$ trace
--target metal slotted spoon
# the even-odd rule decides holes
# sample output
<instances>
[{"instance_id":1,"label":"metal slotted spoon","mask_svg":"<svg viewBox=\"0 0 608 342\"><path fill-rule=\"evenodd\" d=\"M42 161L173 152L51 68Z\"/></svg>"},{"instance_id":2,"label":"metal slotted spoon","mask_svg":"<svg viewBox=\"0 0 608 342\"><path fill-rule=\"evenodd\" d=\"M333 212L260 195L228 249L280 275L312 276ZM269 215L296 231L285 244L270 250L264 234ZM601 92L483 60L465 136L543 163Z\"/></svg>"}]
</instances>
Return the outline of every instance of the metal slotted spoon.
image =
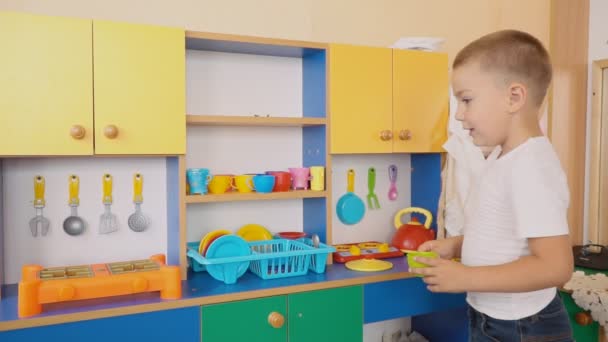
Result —
<instances>
[{"instance_id":1,"label":"metal slotted spoon","mask_svg":"<svg viewBox=\"0 0 608 342\"><path fill-rule=\"evenodd\" d=\"M129 216L128 221L128 225L130 229L136 232L141 232L147 229L149 225L149 220L145 214L141 210L141 205L143 202L143 176L138 173L134 175L133 183L134 195L133 199L135 206L135 212Z\"/></svg>"},{"instance_id":2,"label":"metal slotted spoon","mask_svg":"<svg viewBox=\"0 0 608 342\"><path fill-rule=\"evenodd\" d=\"M118 230L118 225L116 215L112 214L111 210L111 206L113 201L112 195L113 177L109 174L104 174L102 179L103 187L103 197L102 201L104 205L104 213L100 217L99 234L107 234Z\"/></svg>"}]
</instances>

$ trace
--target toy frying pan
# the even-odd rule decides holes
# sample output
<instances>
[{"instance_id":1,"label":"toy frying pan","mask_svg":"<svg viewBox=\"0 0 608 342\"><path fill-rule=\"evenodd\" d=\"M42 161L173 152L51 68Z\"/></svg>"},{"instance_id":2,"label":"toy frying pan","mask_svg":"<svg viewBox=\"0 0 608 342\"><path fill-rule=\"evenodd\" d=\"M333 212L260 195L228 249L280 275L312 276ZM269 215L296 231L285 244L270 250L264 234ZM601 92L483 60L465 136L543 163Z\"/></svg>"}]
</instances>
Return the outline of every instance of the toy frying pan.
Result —
<instances>
[{"instance_id":1,"label":"toy frying pan","mask_svg":"<svg viewBox=\"0 0 608 342\"><path fill-rule=\"evenodd\" d=\"M352 225L360 222L364 215L365 211L365 205L361 198L354 193L354 185L355 173L353 169L349 169L347 175L347 193L342 196L337 203L336 207L337 215L341 222L347 225Z\"/></svg>"}]
</instances>

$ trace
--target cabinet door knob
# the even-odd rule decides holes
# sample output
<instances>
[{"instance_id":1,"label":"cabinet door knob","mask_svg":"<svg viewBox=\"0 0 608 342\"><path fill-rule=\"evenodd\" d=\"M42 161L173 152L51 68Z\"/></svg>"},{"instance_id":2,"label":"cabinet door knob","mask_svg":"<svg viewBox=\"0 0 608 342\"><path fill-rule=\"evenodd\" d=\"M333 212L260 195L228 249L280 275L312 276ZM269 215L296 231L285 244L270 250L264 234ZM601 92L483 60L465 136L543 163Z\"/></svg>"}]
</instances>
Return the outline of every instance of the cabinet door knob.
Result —
<instances>
[{"instance_id":1,"label":"cabinet door knob","mask_svg":"<svg viewBox=\"0 0 608 342\"><path fill-rule=\"evenodd\" d=\"M380 139L383 141L388 141L392 139L393 138L393 134L391 130L382 130L380 133Z\"/></svg>"},{"instance_id":2,"label":"cabinet door knob","mask_svg":"<svg viewBox=\"0 0 608 342\"><path fill-rule=\"evenodd\" d=\"M85 137L86 131L84 127L80 125L73 125L70 129L70 136L77 140L83 139Z\"/></svg>"},{"instance_id":3,"label":"cabinet door knob","mask_svg":"<svg viewBox=\"0 0 608 342\"><path fill-rule=\"evenodd\" d=\"M271 312L268 317L268 322L272 327L277 329L282 327L284 324L284 316L281 314L277 312Z\"/></svg>"},{"instance_id":4,"label":"cabinet door knob","mask_svg":"<svg viewBox=\"0 0 608 342\"><path fill-rule=\"evenodd\" d=\"M404 129L406 130L401 130L399 133L399 139L402 140L410 140L412 135L410 130Z\"/></svg>"},{"instance_id":5,"label":"cabinet door knob","mask_svg":"<svg viewBox=\"0 0 608 342\"><path fill-rule=\"evenodd\" d=\"M104 129L104 135L109 139L114 139L118 136L119 132L117 127L114 125L107 125Z\"/></svg>"},{"instance_id":6,"label":"cabinet door knob","mask_svg":"<svg viewBox=\"0 0 608 342\"><path fill-rule=\"evenodd\" d=\"M582 326L590 325L593 321L593 320L591 316L588 312L579 312L575 314L575 319L576 323Z\"/></svg>"}]
</instances>

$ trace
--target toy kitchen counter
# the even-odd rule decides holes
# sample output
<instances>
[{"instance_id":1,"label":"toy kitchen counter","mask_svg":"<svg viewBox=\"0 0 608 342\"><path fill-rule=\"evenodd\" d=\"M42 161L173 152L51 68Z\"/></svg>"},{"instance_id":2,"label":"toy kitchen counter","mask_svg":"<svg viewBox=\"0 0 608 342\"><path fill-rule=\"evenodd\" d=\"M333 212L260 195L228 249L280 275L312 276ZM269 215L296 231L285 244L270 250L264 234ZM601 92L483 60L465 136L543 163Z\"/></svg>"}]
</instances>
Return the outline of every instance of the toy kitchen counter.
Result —
<instances>
[{"instance_id":1,"label":"toy kitchen counter","mask_svg":"<svg viewBox=\"0 0 608 342\"><path fill-rule=\"evenodd\" d=\"M212 304L234 302L258 298L263 298L341 288L361 287L362 297L363 324L401 317L428 315L433 313L465 308L464 294L435 294L428 291L421 279L408 272L407 260L403 257L384 259L393 263L393 268L385 271L375 272L360 272L347 269L343 264L338 263L326 266L326 272L319 274L311 272L305 275L278 279L264 280L249 272L245 273L235 284L228 284L214 279L206 272L190 273L187 281L182 281L181 299L161 299L157 292L145 292L129 295L46 304L40 314L27 318L18 318L18 293L16 284L5 286L0 304L0 340L4 340L2 335L18 329L31 328L27 330L45 329L36 327L76 324L81 321L95 322L125 316L162 315L161 321L179 319L182 325L188 322L196 322L200 325L200 307ZM191 319L185 319L179 315L185 315ZM146 321L146 325L155 324ZM200 332L200 326L195 330Z\"/></svg>"}]
</instances>

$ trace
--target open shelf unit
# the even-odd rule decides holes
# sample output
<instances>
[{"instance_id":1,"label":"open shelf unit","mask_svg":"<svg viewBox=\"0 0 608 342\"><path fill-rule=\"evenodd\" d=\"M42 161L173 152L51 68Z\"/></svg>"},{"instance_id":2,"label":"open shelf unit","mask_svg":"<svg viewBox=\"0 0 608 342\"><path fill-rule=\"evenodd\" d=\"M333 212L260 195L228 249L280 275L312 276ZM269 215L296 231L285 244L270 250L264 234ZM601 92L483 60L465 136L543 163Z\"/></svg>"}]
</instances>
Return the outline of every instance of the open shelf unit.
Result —
<instances>
[{"instance_id":1,"label":"open shelf unit","mask_svg":"<svg viewBox=\"0 0 608 342\"><path fill-rule=\"evenodd\" d=\"M302 89L297 98L301 98L301 103L297 103L300 113L292 111L278 112L249 108L238 110L223 110L216 107L190 109L186 119L189 132L187 139L191 138L190 134L216 135L224 138L232 133L231 128L252 134L248 127L265 132L287 129L285 135L301 137L301 141L293 146L301 146L301 151L294 151L293 155L302 155L298 165L284 166L325 166L325 191L296 190L287 192L275 192L266 194L229 192L224 194L186 195L186 170L190 167L205 167L202 162L189 166L189 153L197 154L199 162L203 158L214 158L208 154L203 155L202 150L216 148L208 146L188 148L185 156L181 156L169 167L168 174L176 174L180 184L173 184L179 208L175 208L179 222L179 231L169 235L168 243L178 242L179 250L173 252L178 254L184 277L187 273L186 246L188 238L187 208L214 203L230 206L232 202L283 200L301 200L303 231L309 234L318 234L323 242L331 243L331 178L329 173L331 166L328 144L327 85L327 45L318 43L186 31L186 53L197 57L196 63L210 63L222 58L233 60L253 58L264 59L265 63L282 63L281 57L287 57L291 64L295 62L301 75L292 89ZM239 70L234 72L228 71L226 78L219 81L217 86L225 89L214 89L213 79L205 79L204 92L199 88L186 95L198 97L195 101L221 101L221 96L214 97L209 93L230 88L231 93L223 101L246 103L252 99L239 95L239 89L232 89L255 83L248 71ZM193 71L187 67L187 78L200 76L196 74L190 75ZM256 171L261 172L265 166L263 159ZM254 66L251 74L259 75L259 70ZM214 67L215 78L221 71ZM250 144L255 144L258 136L254 136ZM230 173L236 173L250 170L240 169ZM265 74L259 81L267 81ZM277 93L276 100L284 100ZM243 73L243 79L239 78L239 72ZM230 82L236 82L232 88ZM216 115L225 113L234 115ZM193 138L190 146L196 142Z\"/></svg>"}]
</instances>

